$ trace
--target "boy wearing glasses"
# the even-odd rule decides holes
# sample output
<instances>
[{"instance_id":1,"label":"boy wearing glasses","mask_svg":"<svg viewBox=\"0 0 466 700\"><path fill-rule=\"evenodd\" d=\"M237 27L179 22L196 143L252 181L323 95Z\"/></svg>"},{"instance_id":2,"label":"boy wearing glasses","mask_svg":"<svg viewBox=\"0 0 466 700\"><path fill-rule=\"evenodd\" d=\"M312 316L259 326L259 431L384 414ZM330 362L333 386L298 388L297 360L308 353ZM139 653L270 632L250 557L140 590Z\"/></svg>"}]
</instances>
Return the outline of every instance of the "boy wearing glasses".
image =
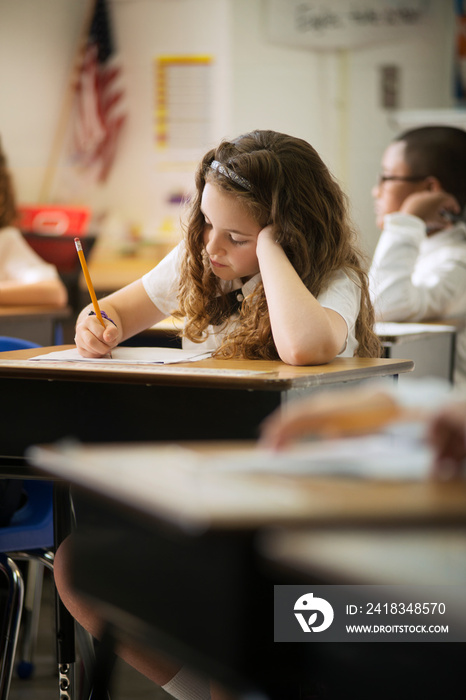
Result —
<instances>
[{"instance_id":1,"label":"boy wearing glasses","mask_svg":"<svg viewBox=\"0 0 466 700\"><path fill-rule=\"evenodd\" d=\"M382 231L374 256L370 272L371 294L377 321L426 321L430 319L466 318L466 224L463 218L466 211L466 131L448 126L428 126L407 131L396 138L387 148L382 158L382 172L372 192L375 201L376 223ZM466 384L466 330L457 334L455 384Z\"/></svg>"}]
</instances>

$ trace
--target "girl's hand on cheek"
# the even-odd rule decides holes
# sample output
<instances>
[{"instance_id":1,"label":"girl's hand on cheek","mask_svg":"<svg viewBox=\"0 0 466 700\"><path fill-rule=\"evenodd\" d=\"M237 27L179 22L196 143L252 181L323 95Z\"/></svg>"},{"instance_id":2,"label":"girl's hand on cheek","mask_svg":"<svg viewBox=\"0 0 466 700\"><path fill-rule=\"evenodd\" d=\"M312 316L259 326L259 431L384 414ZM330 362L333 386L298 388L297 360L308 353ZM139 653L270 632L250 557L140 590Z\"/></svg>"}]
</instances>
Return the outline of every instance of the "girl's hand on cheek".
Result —
<instances>
[{"instance_id":1,"label":"girl's hand on cheek","mask_svg":"<svg viewBox=\"0 0 466 700\"><path fill-rule=\"evenodd\" d=\"M272 243L275 245L280 245L278 242L278 235L277 230L274 224L270 224L266 226L259 232L257 240L257 248L259 249L262 244L267 244Z\"/></svg>"},{"instance_id":2,"label":"girl's hand on cheek","mask_svg":"<svg viewBox=\"0 0 466 700\"><path fill-rule=\"evenodd\" d=\"M270 224L266 226L259 232L258 236L258 240L263 239L261 240L267 239L271 240L275 242L276 238L276 233L275 228L273 224Z\"/></svg>"}]
</instances>

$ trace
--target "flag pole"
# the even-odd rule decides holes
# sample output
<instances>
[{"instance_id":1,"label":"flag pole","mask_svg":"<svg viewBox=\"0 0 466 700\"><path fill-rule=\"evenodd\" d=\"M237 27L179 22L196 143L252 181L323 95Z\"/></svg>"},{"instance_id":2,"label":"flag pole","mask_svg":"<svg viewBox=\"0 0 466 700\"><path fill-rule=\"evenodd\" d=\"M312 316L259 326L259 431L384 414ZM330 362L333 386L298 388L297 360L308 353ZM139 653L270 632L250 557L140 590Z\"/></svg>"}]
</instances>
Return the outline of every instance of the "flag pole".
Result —
<instances>
[{"instance_id":1,"label":"flag pole","mask_svg":"<svg viewBox=\"0 0 466 700\"><path fill-rule=\"evenodd\" d=\"M87 40L97 0L88 0L88 3L82 28L79 38L72 65L68 77L68 81L64 97L62 103L57 127L54 134L51 150L39 194L39 203L45 203L48 201L53 180L57 166L71 111L75 94L75 87L79 69L84 55Z\"/></svg>"}]
</instances>

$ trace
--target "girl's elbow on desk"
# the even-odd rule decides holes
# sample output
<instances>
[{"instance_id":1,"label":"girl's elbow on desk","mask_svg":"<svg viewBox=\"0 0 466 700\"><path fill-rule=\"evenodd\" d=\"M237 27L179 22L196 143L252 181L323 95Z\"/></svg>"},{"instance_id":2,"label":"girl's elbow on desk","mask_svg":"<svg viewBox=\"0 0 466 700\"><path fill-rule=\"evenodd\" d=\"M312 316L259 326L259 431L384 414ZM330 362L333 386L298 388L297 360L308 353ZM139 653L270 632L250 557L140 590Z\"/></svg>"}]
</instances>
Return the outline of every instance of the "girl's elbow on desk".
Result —
<instances>
[{"instance_id":1,"label":"girl's elbow on desk","mask_svg":"<svg viewBox=\"0 0 466 700\"><path fill-rule=\"evenodd\" d=\"M346 323L341 316L337 315L338 322L332 321L324 327L312 326L311 332L291 332L275 337L276 347L281 360L287 364L298 366L320 365L329 363L342 352L347 341L348 331Z\"/></svg>"},{"instance_id":2,"label":"girl's elbow on desk","mask_svg":"<svg viewBox=\"0 0 466 700\"><path fill-rule=\"evenodd\" d=\"M297 344L298 345L289 344L286 348L278 349L279 356L284 363L295 366L309 366L326 364L332 361L337 356L338 352L335 348L335 343L321 343L316 346Z\"/></svg>"}]
</instances>

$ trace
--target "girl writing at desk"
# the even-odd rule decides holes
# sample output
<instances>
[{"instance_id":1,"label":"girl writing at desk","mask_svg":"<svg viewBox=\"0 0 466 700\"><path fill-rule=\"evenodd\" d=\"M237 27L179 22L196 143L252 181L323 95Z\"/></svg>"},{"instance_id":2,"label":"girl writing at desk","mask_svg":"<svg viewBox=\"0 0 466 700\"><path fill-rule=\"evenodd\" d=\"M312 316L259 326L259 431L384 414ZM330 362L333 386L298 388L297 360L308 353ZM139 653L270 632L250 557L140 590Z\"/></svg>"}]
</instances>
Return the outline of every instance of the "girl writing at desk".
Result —
<instances>
[{"instance_id":1,"label":"girl writing at desk","mask_svg":"<svg viewBox=\"0 0 466 700\"><path fill-rule=\"evenodd\" d=\"M373 315L366 276L348 216L346 198L315 150L305 141L272 131L255 131L231 141L225 141L205 155L196 172L196 192L191 204L184 240L159 265L141 279L99 301L105 320L104 329L89 306L82 311L76 325L76 344L83 357L105 356L117 344L174 313L184 319L183 347L192 342L213 350L217 357L241 357L253 359L279 359L294 366L326 363L338 356L378 356L379 343L372 329ZM177 698L203 700L211 697L208 685L186 670L133 646L122 645L118 652L129 663ZM98 637L102 629L99 614L74 594L69 580L68 541L58 549L55 560L55 577L60 596L74 617L91 633Z\"/></svg>"},{"instance_id":2,"label":"girl writing at desk","mask_svg":"<svg viewBox=\"0 0 466 700\"><path fill-rule=\"evenodd\" d=\"M101 357L122 341L173 314L184 318L183 347L195 343L223 358L278 359L293 365L325 364L338 356L378 356L378 341L372 330L373 312L368 293L368 284L347 212L346 198L315 150L305 141L272 131L255 131L231 141L225 141L204 156L196 172L196 192L191 204L184 240L158 265L141 279L101 300L100 305L106 316L104 329L88 306L80 313L76 329L76 345L84 357Z\"/></svg>"},{"instance_id":3,"label":"girl writing at desk","mask_svg":"<svg viewBox=\"0 0 466 700\"><path fill-rule=\"evenodd\" d=\"M28 244L14 225L17 215L13 184L7 166L7 161L0 144L0 305L34 305L43 304L65 306L67 302L67 291L54 266L44 261Z\"/></svg>"}]
</instances>

